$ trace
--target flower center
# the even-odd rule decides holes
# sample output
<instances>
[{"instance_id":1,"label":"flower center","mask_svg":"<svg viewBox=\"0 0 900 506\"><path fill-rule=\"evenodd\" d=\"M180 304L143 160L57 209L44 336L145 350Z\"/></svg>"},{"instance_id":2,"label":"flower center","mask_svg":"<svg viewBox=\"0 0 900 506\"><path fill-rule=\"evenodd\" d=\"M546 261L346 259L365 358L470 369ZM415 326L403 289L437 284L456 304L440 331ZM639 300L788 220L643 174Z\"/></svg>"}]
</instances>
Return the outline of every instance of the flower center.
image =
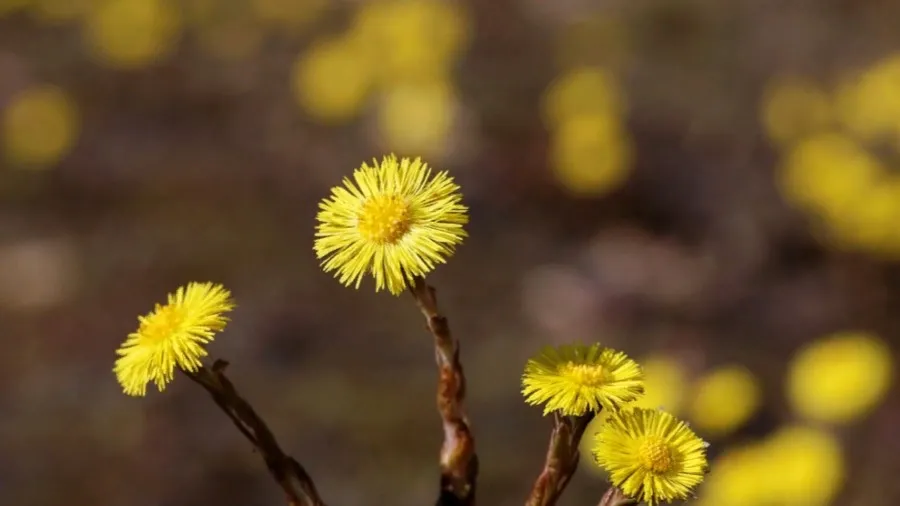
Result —
<instances>
[{"instance_id":1,"label":"flower center","mask_svg":"<svg viewBox=\"0 0 900 506\"><path fill-rule=\"evenodd\" d=\"M148 317L141 323L139 332L146 340L157 343L167 339L175 333L182 325L184 318L183 312L178 307L170 305L166 305L158 308L154 314Z\"/></svg>"},{"instance_id":2,"label":"flower center","mask_svg":"<svg viewBox=\"0 0 900 506\"><path fill-rule=\"evenodd\" d=\"M644 441L639 450L639 454L642 466L655 473L660 474L666 473L672 469L674 465L674 461L671 449L665 441L658 437L651 436Z\"/></svg>"},{"instance_id":3,"label":"flower center","mask_svg":"<svg viewBox=\"0 0 900 506\"><path fill-rule=\"evenodd\" d=\"M409 205L401 197L394 195L383 195L372 197L366 200L358 217L357 229L361 236L368 241L380 244L392 244L397 242L409 231L411 219Z\"/></svg>"},{"instance_id":4,"label":"flower center","mask_svg":"<svg viewBox=\"0 0 900 506\"><path fill-rule=\"evenodd\" d=\"M606 375L604 370L600 365L594 364L576 364L570 361L560 366L559 373L564 376L581 385L591 387L597 387L603 385L606 379Z\"/></svg>"}]
</instances>

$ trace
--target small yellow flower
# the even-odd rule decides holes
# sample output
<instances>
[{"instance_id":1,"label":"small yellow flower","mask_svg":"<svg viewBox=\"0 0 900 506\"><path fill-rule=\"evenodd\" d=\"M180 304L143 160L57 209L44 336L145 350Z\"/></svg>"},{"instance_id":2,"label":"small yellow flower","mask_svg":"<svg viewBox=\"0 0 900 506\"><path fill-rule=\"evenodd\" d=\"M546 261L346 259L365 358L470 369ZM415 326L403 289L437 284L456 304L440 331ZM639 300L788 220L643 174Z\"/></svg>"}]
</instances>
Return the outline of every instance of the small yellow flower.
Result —
<instances>
[{"instance_id":1,"label":"small yellow flower","mask_svg":"<svg viewBox=\"0 0 900 506\"><path fill-rule=\"evenodd\" d=\"M163 391L167 383L173 379L176 366L187 371L197 371L201 364L200 359L207 354L203 346L213 340L215 332L223 330L229 319L222 314L232 310L235 306L229 291L219 284L193 282L169 295L167 305L157 304L154 310L145 316L139 317L140 326L136 332L132 332L117 351L118 358L113 369L126 394L136 396L146 395L146 384L153 380L159 390Z\"/></svg>"},{"instance_id":2,"label":"small yellow flower","mask_svg":"<svg viewBox=\"0 0 900 506\"><path fill-rule=\"evenodd\" d=\"M402 293L416 276L423 276L445 261L466 236L463 226L468 222L467 209L461 202L459 187L446 172L439 172L432 177L431 169L419 159L398 159L392 154L371 166L364 164L354 172L354 180L344 179L343 186L334 188L330 196L321 202L314 249L326 272L336 271L336 276L342 284L358 288L367 271L375 278L376 291L386 288L394 295Z\"/></svg>"},{"instance_id":3,"label":"small yellow flower","mask_svg":"<svg viewBox=\"0 0 900 506\"><path fill-rule=\"evenodd\" d=\"M619 411L609 417L596 434L593 454L597 463L609 473L611 483L622 490L629 497L653 505L658 503L687 498L704 477L707 469L706 449L708 445L701 439L684 423L665 411L633 408Z\"/></svg>"},{"instance_id":4,"label":"small yellow flower","mask_svg":"<svg viewBox=\"0 0 900 506\"><path fill-rule=\"evenodd\" d=\"M544 415L557 411L564 415L579 416L590 411L599 412L602 407L613 409L634 400L643 393L643 375L640 366L623 353L595 344L591 346L565 345L557 348L547 347L536 357L528 361L522 381L525 402L532 405L544 404Z\"/></svg>"}]
</instances>

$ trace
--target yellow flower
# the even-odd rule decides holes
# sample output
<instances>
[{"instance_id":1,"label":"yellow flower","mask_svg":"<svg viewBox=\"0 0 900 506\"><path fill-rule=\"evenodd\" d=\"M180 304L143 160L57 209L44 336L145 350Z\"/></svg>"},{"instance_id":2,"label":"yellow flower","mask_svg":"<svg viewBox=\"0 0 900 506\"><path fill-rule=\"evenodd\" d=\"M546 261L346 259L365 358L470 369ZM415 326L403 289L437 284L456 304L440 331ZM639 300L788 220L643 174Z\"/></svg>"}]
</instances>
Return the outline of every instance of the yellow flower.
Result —
<instances>
[{"instance_id":1,"label":"yellow flower","mask_svg":"<svg viewBox=\"0 0 900 506\"><path fill-rule=\"evenodd\" d=\"M634 408L617 412L610 416L595 436L594 458L610 475L611 483L622 490L627 496L652 505L661 502L687 498L693 489L703 480L707 467L706 450L707 444L701 439L684 423L665 411Z\"/></svg>"},{"instance_id":2,"label":"yellow flower","mask_svg":"<svg viewBox=\"0 0 900 506\"><path fill-rule=\"evenodd\" d=\"M332 189L331 196L321 202L314 248L326 272L336 271L336 276L343 285L359 287L364 275L368 272L375 278L376 291L386 288L395 295L402 293L416 276L424 276L451 255L466 235L463 226L468 222L467 209L461 202L459 187L445 171L432 176L431 169L418 158L398 160L393 154L371 166L364 164L354 172L354 180L344 179L343 186Z\"/></svg>"},{"instance_id":3,"label":"yellow flower","mask_svg":"<svg viewBox=\"0 0 900 506\"><path fill-rule=\"evenodd\" d=\"M788 398L795 411L810 420L836 423L846 423L860 418L869 413L886 394L892 383L893 370L892 355L888 346L876 336L863 332L841 332L811 344L799 353L790 366L787 385Z\"/></svg>"},{"instance_id":4,"label":"yellow flower","mask_svg":"<svg viewBox=\"0 0 900 506\"><path fill-rule=\"evenodd\" d=\"M547 347L536 357L528 361L522 381L525 402L532 405L544 404L544 415L557 411L564 415L579 416L590 411L597 412L602 408L615 409L638 398L643 392L643 375L640 366L623 353L595 344L591 346L567 345L559 347Z\"/></svg>"},{"instance_id":5,"label":"yellow flower","mask_svg":"<svg viewBox=\"0 0 900 506\"><path fill-rule=\"evenodd\" d=\"M176 366L187 371L196 371L201 365L200 358L207 354L203 346L213 340L215 332L223 330L229 319L222 314L232 310L235 306L229 291L219 284L193 282L169 295L167 305L157 304L154 310L145 316L139 317L140 326L136 332L132 332L117 351L118 358L113 369L126 395L145 396L147 383L153 380L159 390L163 391L167 383L173 379Z\"/></svg>"}]
</instances>

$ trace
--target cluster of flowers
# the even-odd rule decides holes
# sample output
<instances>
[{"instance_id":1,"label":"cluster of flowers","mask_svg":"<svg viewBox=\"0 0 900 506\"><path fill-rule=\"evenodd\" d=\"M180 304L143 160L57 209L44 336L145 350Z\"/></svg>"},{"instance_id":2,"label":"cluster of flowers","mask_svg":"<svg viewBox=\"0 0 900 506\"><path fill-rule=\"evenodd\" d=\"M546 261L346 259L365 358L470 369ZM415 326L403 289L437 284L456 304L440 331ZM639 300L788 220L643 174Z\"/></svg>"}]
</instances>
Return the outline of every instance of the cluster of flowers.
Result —
<instances>
[{"instance_id":1,"label":"cluster of flowers","mask_svg":"<svg viewBox=\"0 0 900 506\"><path fill-rule=\"evenodd\" d=\"M683 422L665 411L644 409L632 405L644 392L642 367L623 353L596 344L549 347L527 363L521 382L526 403L543 406L545 416L552 413L557 419L589 421L596 416L604 417L594 437L593 457L609 474L611 483L630 501L654 503L688 498L707 471L706 444ZM433 305L421 296L424 276L449 257L464 238L468 217L457 183L445 172L434 174L423 161L388 156L371 166L365 164L321 203L314 249L326 272L333 272L343 285L358 287L366 273L374 277L376 292L385 289L396 295L411 289L423 307ZM120 347L114 371L126 395L143 396L150 381L162 391L178 369L191 374L203 369L200 359L208 354L204 348L227 323L226 313L236 307L228 290L214 283L191 283L169 296L168 303L139 318L140 326ZM462 377L447 328L438 329L436 309L422 309L432 320L429 326L447 350L445 364Z\"/></svg>"}]
</instances>

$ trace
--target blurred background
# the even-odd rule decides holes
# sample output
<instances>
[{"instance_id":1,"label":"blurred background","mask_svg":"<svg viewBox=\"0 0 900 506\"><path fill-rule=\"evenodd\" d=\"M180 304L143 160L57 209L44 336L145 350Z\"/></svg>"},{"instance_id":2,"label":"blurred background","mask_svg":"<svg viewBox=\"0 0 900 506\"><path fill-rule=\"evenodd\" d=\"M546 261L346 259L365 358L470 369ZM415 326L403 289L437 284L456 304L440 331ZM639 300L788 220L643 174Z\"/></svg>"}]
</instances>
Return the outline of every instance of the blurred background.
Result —
<instances>
[{"instance_id":1,"label":"blurred background","mask_svg":"<svg viewBox=\"0 0 900 506\"><path fill-rule=\"evenodd\" d=\"M144 312L188 280L223 282L240 304L229 327L209 349L214 357L231 360L230 377L269 423L285 448L305 464L329 505L422 505L436 498L441 429L434 405L435 373L430 339L411 298L347 289L319 269L311 248L317 201L361 163L390 152L420 157L459 180L471 211L470 238L431 278L459 339L469 382L469 407L481 458L480 503L500 506L522 504L544 459L550 421L523 403L518 391L523 363L544 345L591 341L622 349L645 365L648 377L646 405L676 411L712 444L713 469L697 500L711 506L891 506L899 502L900 394L894 383L900 328L900 3L883 0L466 0L0 0L0 426L0 503L26 505L160 506L284 504L280 491L248 444L196 385L178 378L166 391L138 399L123 395L111 371L115 350ZM596 505L607 482L587 459L560 504Z\"/></svg>"}]
</instances>

